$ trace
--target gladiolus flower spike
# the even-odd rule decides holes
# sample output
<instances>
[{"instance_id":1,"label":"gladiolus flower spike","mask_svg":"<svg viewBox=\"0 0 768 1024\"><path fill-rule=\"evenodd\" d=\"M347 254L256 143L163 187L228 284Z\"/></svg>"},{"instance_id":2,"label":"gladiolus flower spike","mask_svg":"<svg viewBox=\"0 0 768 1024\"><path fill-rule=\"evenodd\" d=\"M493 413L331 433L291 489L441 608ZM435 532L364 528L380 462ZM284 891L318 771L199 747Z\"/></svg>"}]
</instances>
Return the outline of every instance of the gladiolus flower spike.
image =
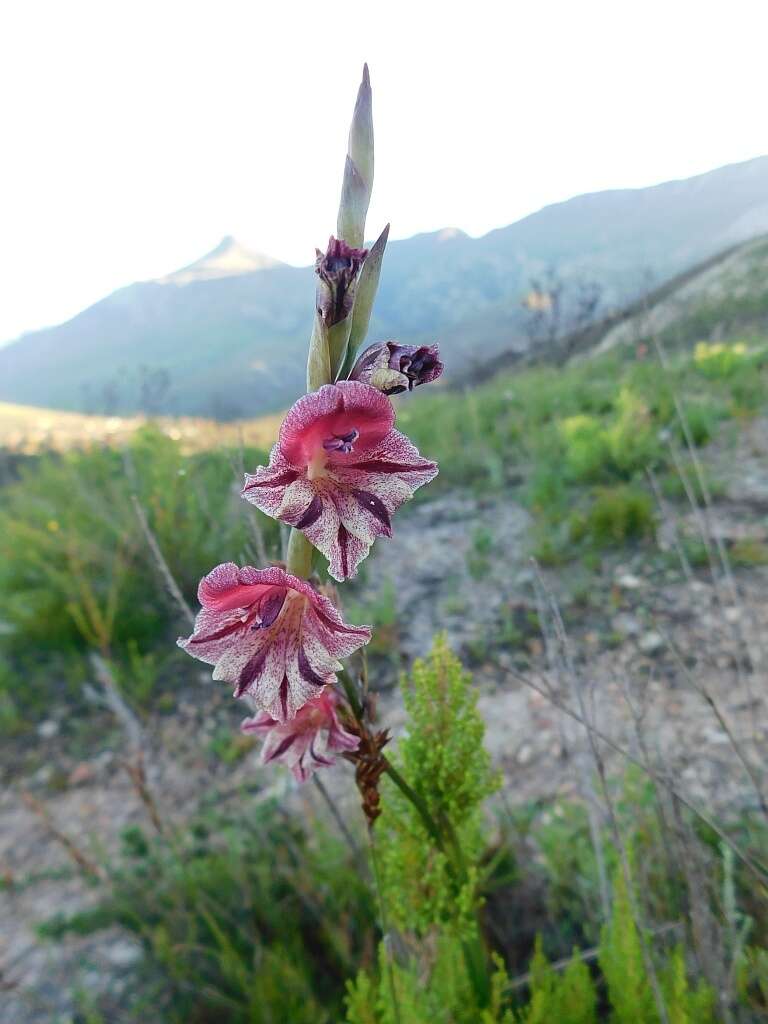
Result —
<instances>
[{"instance_id":1,"label":"gladiolus flower spike","mask_svg":"<svg viewBox=\"0 0 768 1024\"><path fill-rule=\"evenodd\" d=\"M216 566L200 583L197 593L201 604L192 636L178 640L179 646L198 659L215 666L213 678L234 684L234 697L248 696L276 722L283 723L294 717L305 704L323 694L342 666L338 659L347 657L370 640L371 632L367 626L351 626L345 623L330 600L316 591L308 582L297 578L276 567L261 570L248 566L240 568L232 562Z\"/></svg>"},{"instance_id":2,"label":"gladiolus flower spike","mask_svg":"<svg viewBox=\"0 0 768 1024\"><path fill-rule=\"evenodd\" d=\"M418 488L438 475L436 463L423 459L408 439L394 428L394 410L388 397L373 387L354 381L341 381L300 398L285 417L268 466L246 475L243 497L269 515L303 532L309 541L329 559L329 573L339 581L353 577L377 536L391 536L391 517Z\"/></svg>"}]
</instances>

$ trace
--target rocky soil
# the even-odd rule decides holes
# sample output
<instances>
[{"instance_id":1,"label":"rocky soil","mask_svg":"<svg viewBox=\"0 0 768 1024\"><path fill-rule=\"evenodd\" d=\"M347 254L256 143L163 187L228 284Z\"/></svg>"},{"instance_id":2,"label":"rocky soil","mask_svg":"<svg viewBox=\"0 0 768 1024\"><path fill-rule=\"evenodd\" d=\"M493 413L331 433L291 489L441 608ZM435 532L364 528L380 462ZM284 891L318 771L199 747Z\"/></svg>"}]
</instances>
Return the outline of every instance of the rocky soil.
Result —
<instances>
[{"instance_id":1,"label":"rocky soil","mask_svg":"<svg viewBox=\"0 0 768 1024\"><path fill-rule=\"evenodd\" d=\"M397 735L404 719L395 681L400 668L426 649L436 630L444 629L474 673L491 753L508 780L507 798L514 802L585 793L593 770L583 728L556 709L531 683L576 709L580 690L589 716L604 733L631 752L663 764L671 780L690 800L723 810L757 803L758 796L732 743L762 771L768 721L766 687L768 668L768 566L737 569L731 581L718 560L717 537L727 552L736 541L764 544L768 537L768 421L755 421L739 439L737 450L712 448L706 459L725 488L707 517L712 561L687 570L674 559L676 537L701 530L701 516L681 505L667 512L657 545L604 558L598 572L577 565L538 574L526 553L528 515L515 501L451 495L417 506L369 562L365 583L355 588L354 601L383 620L371 665L382 717ZM147 823L147 811L122 765L127 750L116 723L106 721L103 736L87 756L74 755L61 738L63 710L38 725L39 768L0 793L0 1024L44 1024L74 1020L73 988L104 996L119 1022L121 997L142 950L120 930L47 944L37 937L36 924L55 914L94 904L99 889L78 870L54 830L64 833L90 861L116 850L121 830L131 822ZM306 811L325 813L313 787L296 788L282 769L267 773L255 764L256 752L226 765L219 749L235 734L242 711L195 665L175 714L159 717L146 725L148 780L163 815L181 820L205 798L219 801L232 797L244 783L258 793L277 787ZM346 771L337 767L326 778L350 822L358 814ZM603 747L610 769L621 770L621 756ZM553 603L562 615L568 643L564 651Z\"/></svg>"}]
</instances>

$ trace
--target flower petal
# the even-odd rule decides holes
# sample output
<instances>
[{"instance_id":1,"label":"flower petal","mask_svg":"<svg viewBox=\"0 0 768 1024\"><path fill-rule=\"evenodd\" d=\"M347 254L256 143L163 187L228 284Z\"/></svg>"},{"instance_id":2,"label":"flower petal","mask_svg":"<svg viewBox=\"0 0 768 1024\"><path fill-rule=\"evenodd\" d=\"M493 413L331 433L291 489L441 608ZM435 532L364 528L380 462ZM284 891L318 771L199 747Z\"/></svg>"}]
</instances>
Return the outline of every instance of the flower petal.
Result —
<instances>
[{"instance_id":1,"label":"flower petal","mask_svg":"<svg viewBox=\"0 0 768 1024\"><path fill-rule=\"evenodd\" d=\"M231 682L236 697L248 695L269 718L279 723L293 717L304 704L318 696L318 691L328 686L341 666L337 658L347 656L370 640L370 628L346 625L328 598L320 594L306 581L290 575L278 566L263 570L226 563L210 573L200 585L208 603L197 615L193 635L178 640L180 646L195 657L214 665L213 679ZM255 595L254 604L230 607L231 602ZM261 728L268 723L258 717L250 723L252 730Z\"/></svg>"},{"instance_id":2,"label":"flower petal","mask_svg":"<svg viewBox=\"0 0 768 1024\"><path fill-rule=\"evenodd\" d=\"M388 398L373 387L353 381L342 381L334 385L325 385L318 390L299 399L287 414L281 425L277 447L287 463L295 467L307 467L328 438L347 435L354 429L359 435L355 443L355 450L367 450L376 446L392 429L395 417L394 410ZM334 453L333 458L344 458L343 454L338 456Z\"/></svg>"}]
</instances>

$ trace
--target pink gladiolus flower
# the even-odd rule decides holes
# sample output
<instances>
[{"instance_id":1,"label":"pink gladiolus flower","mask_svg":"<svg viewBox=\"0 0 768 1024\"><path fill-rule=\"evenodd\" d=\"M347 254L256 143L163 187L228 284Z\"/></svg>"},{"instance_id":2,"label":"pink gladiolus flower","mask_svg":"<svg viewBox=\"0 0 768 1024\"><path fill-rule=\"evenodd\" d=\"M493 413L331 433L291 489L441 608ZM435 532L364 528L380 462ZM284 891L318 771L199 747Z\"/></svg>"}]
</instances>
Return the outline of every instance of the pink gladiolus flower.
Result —
<instances>
[{"instance_id":1,"label":"pink gladiolus flower","mask_svg":"<svg viewBox=\"0 0 768 1024\"><path fill-rule=\"evenodd\" d=\"M261 570L224 563L212 570L199 584L198 597L202 606L191 637L178 639L179 646L197 658L215 666L212 678L234 683L234 697L250 696L258 706L280 723L292 718L303 705L323 692L341 666L337 659L347 657L370 640L370 628L347 625L329 599L319 593L308 583L276 567Z\"/></svg>"},{"instance_id":2,"label":"pink gladiolus flower","mask_svg":"<svg viewBox=\"0 0 768 1024\"><path fill-rule=\"evenodd\" d=\"M360 741L358 737L346 731L340 721L337 713L338 699L334 691L329 688L305 704L290 721L281 723L262 710L254 717L245 719L241 726L242 732L262 737L265 741L261 756L262 763L281 762L290 767L297 781L304 782L319 768L333 765L335 761L333 754L357 749Z\"/></svg>"},{"instance_id":3,"label":"pink gladiolus flower","mask_svg":"<svg viewBox=\"0 0 768 1024\"><path fill-rule=\"evenodd\" d=\"M354 576L359 564L366 556L377 535L391 536L391 515L421 486L436 477L437 465L422 458L408 439L394 428L394 410L388 397L373 387L354 381L341 381L300 398L285 417L268 467L259 467L254 475L247 474L242 496L265 512L301 531L329 560L329 573L339 581Z\"/></svg>"}]
</instances>

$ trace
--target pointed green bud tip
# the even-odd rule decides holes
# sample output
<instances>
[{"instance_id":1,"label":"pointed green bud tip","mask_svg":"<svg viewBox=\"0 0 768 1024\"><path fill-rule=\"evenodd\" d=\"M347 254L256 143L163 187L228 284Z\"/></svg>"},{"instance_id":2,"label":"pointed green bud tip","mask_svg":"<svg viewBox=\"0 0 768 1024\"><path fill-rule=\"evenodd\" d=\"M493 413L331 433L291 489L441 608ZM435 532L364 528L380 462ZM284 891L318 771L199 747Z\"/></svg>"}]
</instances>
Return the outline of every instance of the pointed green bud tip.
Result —
<instances>
[{"instance_id":1,"label":"pointed green bud tip","mask_svg":"<svg viewBox=\"0 0 768 1024\"><path fill-rule=\"evenodd\" d=\"M337 235L352 245L361 246L364 238L365 222L373 186L374 170L374 143L372 109L372 93L368 68L365 64L350 128L337 225Z\"/></svg>"}]
</instances>

